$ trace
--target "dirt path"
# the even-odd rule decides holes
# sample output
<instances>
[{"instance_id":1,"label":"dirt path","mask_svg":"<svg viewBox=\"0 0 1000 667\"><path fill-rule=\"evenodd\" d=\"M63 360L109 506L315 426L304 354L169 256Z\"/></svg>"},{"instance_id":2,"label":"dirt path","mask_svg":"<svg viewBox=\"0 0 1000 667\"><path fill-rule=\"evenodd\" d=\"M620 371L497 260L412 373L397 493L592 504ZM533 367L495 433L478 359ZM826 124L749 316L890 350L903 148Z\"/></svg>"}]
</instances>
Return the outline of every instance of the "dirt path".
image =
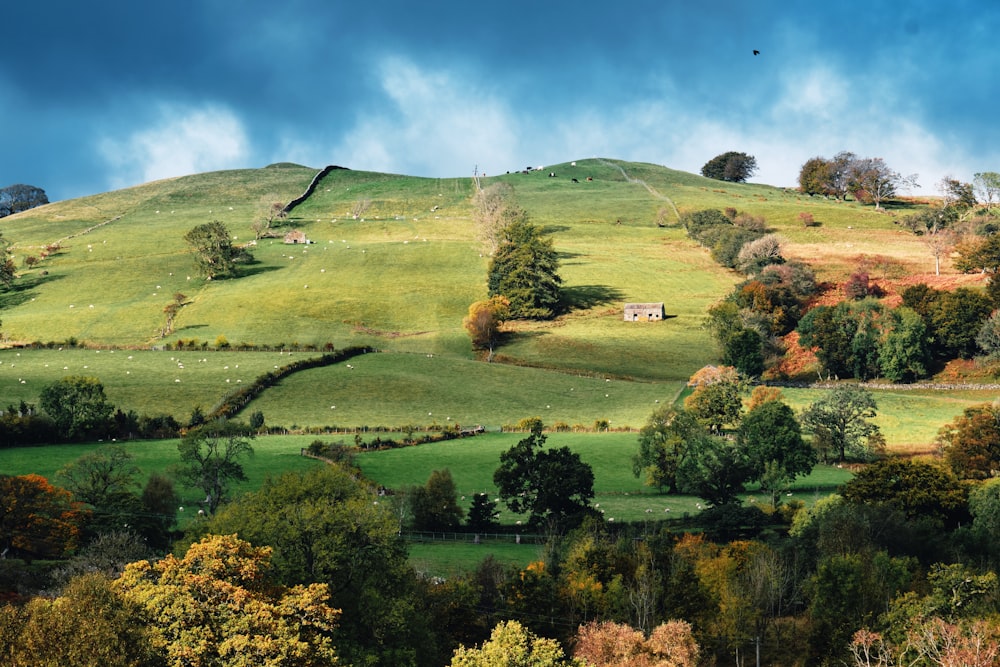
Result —
<instances>
[{"instance_id":1,"label":"dirt path","mask_svg":"<svg viewBox=\"0 0 1000 667\"><path fill-rule=\"evenodd\" d=\"M676 216L678 221L680 220L680 215L673 201L668 197L662 194L643 180L636 178L630 177L623 168L619 165L603 159L597 161L606 166L617 169L620 172L627 182L641 185L655 198L668 203Z\"/></svg>"}]
</instances>

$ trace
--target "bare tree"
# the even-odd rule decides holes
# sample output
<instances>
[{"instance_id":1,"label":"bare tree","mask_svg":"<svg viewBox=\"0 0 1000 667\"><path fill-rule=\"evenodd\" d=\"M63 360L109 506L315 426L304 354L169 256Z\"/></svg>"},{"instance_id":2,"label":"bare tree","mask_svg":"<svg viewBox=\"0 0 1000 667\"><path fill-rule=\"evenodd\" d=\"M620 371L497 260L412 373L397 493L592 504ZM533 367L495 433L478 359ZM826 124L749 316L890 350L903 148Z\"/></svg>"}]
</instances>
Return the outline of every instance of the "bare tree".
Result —
<instances>
[{"instance_id":1,"label":"bare tree","mask_svg":"<svg viewBox=\"0 0 1000 667\"><path fill-rule=\"evenodd\" d=\"M1000 201L1000 174L993 172L982 172L974 174L973 187L979 201L985 204L987 211L990 211L995 202Z\"/></svg>"},{"instance_id":2,"label":"bare tree","mask_svg":"<svg viewBox=\"0 0 1000 667\"><path fill-rule=\"evenodd\" d=\"M183 306L188 305L187 298L184 294L178 292L173 295L173 301L163 308L166 319L165 325L161 332L161 338L171 334L172 333L174 320Z\"/></svg>"},{"instance_id":3,"label":"bare tree","mask_svg":"<svg viewBox=\"0 0 1000 667\"><path fill-rule=\"evenodd\" d=\"M278 195L274 194L268 194L261 198L256 205L254 218L251 228L255 235L255 239L259 239L264 236L274 227L287 218L287 213L285 209L285 204L278 199Z\"/></svg>"},{"instance_id":4,"label":"bare tree","mask_svg":"<svg viewBox=\"0 0 1000 667\"><path fill-rule=\"evenodd\" d=\"M351 213L353 219L359 219L371 208L372 204L371 199L357 199L352 206Z\"/></svg>"},{"instance_id":5,"label":"bare tree","mask_svg":"<svg viewBox=\"0 0 1000 667\"><path fill-rule=\"evenodd\" d=\"M498 182L477 191L473 198L473 217L476 224L478 237L482 241L490 255L494 254L501 243L503 230L518 220L526 220L526 212L517 204L515 200L513 187L506 183Z\"/></svg>"},{"instance_id":6,"label":"bare tree","mask_svg":"<svg viewBox=\"0 0 1000 667\"><path fill-rule=\"evenodd\" d=\"M858 194L860 199L865 199L872 202L877 210L882 210L881 203L887 199L896 195L899 190L909 189L917 186L917 174L903 176L889 167L882 158L866 158L853 161L851 166L849 180L851 188Z\"/></svg>"}]
</instances>

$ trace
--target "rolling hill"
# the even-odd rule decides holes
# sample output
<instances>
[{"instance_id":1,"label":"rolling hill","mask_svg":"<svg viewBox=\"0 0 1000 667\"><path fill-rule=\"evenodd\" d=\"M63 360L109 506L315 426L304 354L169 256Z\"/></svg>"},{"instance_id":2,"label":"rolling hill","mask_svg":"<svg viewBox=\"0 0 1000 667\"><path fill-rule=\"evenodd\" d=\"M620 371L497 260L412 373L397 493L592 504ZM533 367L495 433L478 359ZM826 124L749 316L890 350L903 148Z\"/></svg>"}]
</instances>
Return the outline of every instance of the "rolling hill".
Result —
<instances>
[{"instance_id":1,"label":"rolling hill","mask_svg":"<svg viewBox=\"0 0 1000 667\"><path fill-rule=\"evenodd\" d=\"M568 311L552 323L515 323L510 341L498 351L509 364L499 368L475 362L461 321L470 303L485 296L488 259L475 237L470 199L474 186L471 178L436 179L338 169L327 174L310 197L293 209L282 230L299 229L309 237L310 245L286 245L281 238L262 238L253 249L256 261L238 279L207 281L199 277L183 236L193 226L218 219L240 244L252 240L251 221L262 197L288 202L305 191L318 169L288 164L187 176L48 205L0 220L0 227L18 262L59 246L32 268L22 268L16 286L0 296L1 331L8 345L52 342L54 350L32 350L20 365L14 349L0 351L0 395L4 403L35 400L41 386L64 372L98 375L114 401L142 412L170 412L183 419L196 404L207 407L228 388L282 362L286 349L369 345L390 353L349 378L340 367L311 370L255 401L271 423L290 425L425 423L470 403L461 419L497 424L521 415L542 414L547 421L591 423L598 418L638 426L655 400L673 400L694 371L717 357L702 321L706 309L741 278L717 266L676 224L676 211L730 207L762 217L785 239L785 255L809 261L822 279L841 280L863 255L887 255L909 277L933 271L933 260L918 239L899 227L893 214L764 185L724 183L650 164L591 159L487 178L509 182L532 220L551 234L560 258ZM660 323L624 324L620 312L625 301L665 301L668 319ZM188 296L171 336L160 339L164 308L178 291ZM120 360L94 354L100 347L130 350L149 378L141 383ZM573 377L630 384L627 393L584 389ZM234 346L268 347L268 352L211 352L220 335ZM159 352L154 349L182 340L197 351ZM806 229L797 217L809 211L820 224ZM351 213L362 200L369 207L356 219ZM75 340L90 349L73 351L64 344ZM441 397L440 407L427 409L428 397ZM662 208L667 226L654 224ZM569 397L572 389L590 398Z\"/></svg>"}]
</instances>

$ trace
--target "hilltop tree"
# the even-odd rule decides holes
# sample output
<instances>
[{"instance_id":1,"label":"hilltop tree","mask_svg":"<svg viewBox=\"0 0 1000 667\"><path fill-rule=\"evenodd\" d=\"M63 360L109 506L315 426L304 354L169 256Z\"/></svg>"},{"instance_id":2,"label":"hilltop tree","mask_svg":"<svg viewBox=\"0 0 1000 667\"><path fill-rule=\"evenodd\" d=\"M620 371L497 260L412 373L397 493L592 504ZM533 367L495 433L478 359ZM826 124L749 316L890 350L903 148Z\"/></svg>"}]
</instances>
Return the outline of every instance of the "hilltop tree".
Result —
<instances>
[{"instance_id":1,"label":"hilltop tree","mask_svg":"<svg viewBox=\"0 0 1000 667\"><path fill-rule=\"evenodd\" d=\"M755 174L757 170L757 163L755 157L742 152L730 151L710 159L701 169L701 174L705 177L724 181L742 183Z\"/></svg>"},{"instance_id":2,"label":"hilltop tree","mask_svg":"<svg viewBox=\"0 0 1000 667\"><path fill-rule=\"evenodd\" d=\"M851 165L849 171L849 183L859 200L873 203L876 210L881 210L881 202L896 195L899 190L917 186L917 175L903 176L889 167L882 158L864 158L855 160Z\"/></svg>"},{"instance_id":3,"label":"hilltop tree","mask_svg":"<svg viewBox=\"0 0 1000 667\"><path fill-rule=\"evenodd\" d=\"M190 486L203 491L206 495L204 503L209 514L214 513L227 498L232 481L246 481L247 477L239 460L254 453L251 441L254 435L248 434L245 426L220 420L202 426L189 432L178 445L181 462L177 475Z\"/></svg>"},{"instance_id":4,"label":"hilltop tree","mask_svg":"<svg viewBox=\"0 0 1000 667\"><path fill-rule=\"evenodd\" d=\"M35 186L20 184L16 184L0 188L0 218L50 203L44 190Z\"/></svg>"},{"instance_id":5,"label":"hilltop tree","mask_svg":"<svg viewBox=\"0 0 1000 667\"><path fill-rule=\"evenodd\" d=\"M112 431L114 424L113 417L114 407L106 397L103 384L96 377L76 376L68 376L57 382L46 386L42 391L39 398L39 404L42 410L52 418L62 438L73 440L103 437Z\"/></svg>"},{"instance_id":6,"label":"hilltop tree","mask_svg":"<svg viewBox=\"0 0 1000 667\"><path fill-rule=\"evenodd\" d=\"M993 172L981 172L974 174L973 187L979 201L985 204L986 210L990 211L995 203L1000 200L1000 174Z\"/></svg>"},{"instance_id":7,"label":"hilltop tree","mask_svg":"<svg viewBox=\"0 0 1000 667\"><path fill-rule=\"evenodd\" d=\"M558 274L558 257L551 238L543 234L540 228L523 220L518 220L503 229L501 242L490 264L488 275L488 288L490 297L503 296L508 299L510 316L514 318L537 319L548 319L554 316L559 308L561 279Z\"/></svg>"},{"instance_id":8,"label":"hilltop tree","mask_svg":"<svg viewBox=\"0 0 1000 667\"><path fill-rule=\"evenodd\" d=\"M210 279L235 277L238 265L252 260L252 256L247 249L235 246L231 234L222 222L216 221L191 228L183 238L191 246L195 256L195 260L203 276Z\"/></svg>"},{"instance_id":9,"label":"hilltop tree","mask_svg":"<svg viewBox=\"0 0 1000 667\"><path fill-rule=\"evenodd\" d=\"M798 179L799 183L799 189L804 193L812 195L818 194L827 195L834 194L833 179L833 170L834 166L832 162L821 157L815 157L806 161L801 167Z\"/></svg>"}]
</instances>

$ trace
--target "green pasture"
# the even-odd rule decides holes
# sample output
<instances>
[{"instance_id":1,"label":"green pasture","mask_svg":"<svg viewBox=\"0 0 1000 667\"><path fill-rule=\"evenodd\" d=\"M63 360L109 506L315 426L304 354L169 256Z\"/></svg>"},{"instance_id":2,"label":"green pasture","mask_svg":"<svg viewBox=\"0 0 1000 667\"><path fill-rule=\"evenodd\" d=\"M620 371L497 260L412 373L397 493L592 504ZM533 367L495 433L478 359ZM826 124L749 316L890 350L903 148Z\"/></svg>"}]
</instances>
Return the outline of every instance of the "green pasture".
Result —
<instances>
[{"instance_id":1,"label":"green pasture","mask_svg":"<svg viewBox=\"0 0 1000 667\"><path fill-rule=\"evenodd\" d=\"M522 569L532 562L542 560L544 553L544 545L533 540L523 539L521 545L509 540L494 540L484 539L477 545L470 540L410 541L408 545L409 561L416 571L429 576L446 577L453 577L474 571L487 556L491 556L496 562L512 568Z\"/></svg>"}]
</instances>

